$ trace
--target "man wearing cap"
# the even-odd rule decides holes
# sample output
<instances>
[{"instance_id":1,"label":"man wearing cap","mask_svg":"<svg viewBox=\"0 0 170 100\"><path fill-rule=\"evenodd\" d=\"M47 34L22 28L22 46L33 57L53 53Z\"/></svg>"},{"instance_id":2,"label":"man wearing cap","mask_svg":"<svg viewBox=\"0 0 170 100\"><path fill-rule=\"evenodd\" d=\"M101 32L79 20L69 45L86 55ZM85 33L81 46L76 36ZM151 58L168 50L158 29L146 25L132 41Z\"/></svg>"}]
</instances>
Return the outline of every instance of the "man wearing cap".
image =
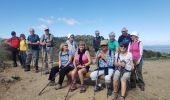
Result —
<instances>
[{"instance_id":1,"label":"man wearing cap","mask_svg":"<svg viewBox=\"0 0 170 100\"><path fill-rule=\"evenodd\" d=\"M124 27L123 29L122 27L122 31L121 29L122 34L119 38L118 40L119 44L122 43L127 44L125 45L129 45L130 41L131 43L131 37L129 33L128 35L128 29Z\"/></svg>"},{"instance_id":2,"label":"man wearing cap","mask_svg":"<svg viewBox=\"0 0 170 100\"><path fill-rule=\"evenodd\" d=\"M28 48L26 62L26 67L25 71L30 71L30 66L32 58L32 56L34 61L34 65L36 72L40 71L38 70L38 66L39 52L39 42L40 40L38 35L36 34L35 33L34 29L32 28L29 30L30 34L27 39Z\"/></svg>"},{"instance_id":3,"label":"man wearing cap","mask_svg":"<svg viewBox=\"0 0 170 100\"><path fill-rule=\"evenodd\" d=\"M74 56L76 51L77 51L77 43L74 39L74 34L70 34L72 33L68 34L68 40L65 42L68 44L68 48L72 55Z\"/></svg>"},{"instance_id":4,"label":"man wearing cap","mask_svg":"<svg viewBox=\"0 0 170 100\"><path fill-rule=\"evenodd\" d=\"M20 63L22 66L22 61L20 56L19 53L19 45L20 41L19 37L16 36L16 32L14 31L11 32L12 37L6 40L6 41L10 46L10 48L12 56L13 63L13 67L17 67L17 58L16 57L18 56Z\"/></svg>"},{"instance_id":5,"label":"man wearing cap","mask_svg":"<svg viewBox=\"0 0 170 100\"><path fill-rule=\"evenodd\" d=\"M99 35L101 34L100 33L97 29L95 32L95 37L93 39L93 47L95 52L97 53L98 49L99 51L100 45L101 40L104 40L104 37Z\"/></svg>"},{"instance_id":6,"label":"man wearing cap","mask_svg":"<svg viewBox=\"0 0 170 100\"><path fill-rule=\"evenodd\" d=\"M45 27L44 30L45 33L43 34L40 40L40 44L42 45L42 54L43 62L42 62L44 66L45 64L45 74L48 74L49 72L49 68L50 70L53 66L53 40L54 36L50 33L49 32L49 28L47 27Z\"/></svg>"},{"instance_id":7,"label":"man wearing cap","mask_svg":"<svg viewBox=\"0 0 170 100\"><path fill-rule=\"evenodd\" d=\"M101 49L98 53L96 57L96 61L97 63L98 69L91 73L90 76L93 81L97 79L98 76L104 75L105 77L105 81L108 91L108 95L111 95L112 94L111 87L111 78L114 71L114 53L113 51L109 51L108 48L107 40L102 40L100 43ZM97 82L95 89L95 91L99 91L102 88L100 84L98 83Z\"/></svg>"},{"instance_id":8,"label":"man wearing cap","mask_svg":"<svg viewBox=\"0 0 170 100\"><path fill-rule=\"evenodd\" d=\"M117 40L115 40L115 34L116 33L112 32L109 34L109 38L107 42L108 42L108 46L109 50L111 50L115 52L115 55L118 51L118 49L119 45Z\"/></svg>"}]
</instances>

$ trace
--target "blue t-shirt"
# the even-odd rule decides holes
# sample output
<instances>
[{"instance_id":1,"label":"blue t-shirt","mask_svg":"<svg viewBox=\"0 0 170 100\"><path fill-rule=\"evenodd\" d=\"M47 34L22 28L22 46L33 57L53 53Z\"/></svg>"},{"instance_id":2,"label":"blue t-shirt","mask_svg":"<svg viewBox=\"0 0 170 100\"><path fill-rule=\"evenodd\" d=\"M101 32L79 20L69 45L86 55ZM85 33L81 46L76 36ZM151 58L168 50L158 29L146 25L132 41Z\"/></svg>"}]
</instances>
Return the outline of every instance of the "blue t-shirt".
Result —
<instances>
[{"instance_id":1,"label":"blue t-shirt","mask_svg":"<svg viewBox=\"0 0 170 100\"><path fill-rule=\"evenodd\" d=\"M40 39L38 35L34 34L33 35L29 35L27 39L29 41L33 43L37 43L35 42L40 41ZM28 47L29 49L38 50L39 49L39 45L37 45L29 44Z\"/></svg>"},{"instance_id":2,"label":"blue t-shirt","mask_svg":"<svg viewBox=\"0 0 170 100\"><path fill-rule=\"evenodd\" d=\"M65 65L69 60L70 57L72 57L72 54L69 50L65 53L61 51L59 52L59 56L61 61L61 65ZM73 67L73 63L72 62L68 65L72 67Z\"/></svg>"},{"instance_id":3,"label":"blue t-shirt","mask_svg":"<svg viewBox=\"0 0 170 100\"><path fill-rule=\"evenodd\" d=\"M128 46L131 41L131 37L129 33L127 36L125 36L121 35L118 40L119 43L122 43L127 45Z\"/></svg>"}]
</instances>

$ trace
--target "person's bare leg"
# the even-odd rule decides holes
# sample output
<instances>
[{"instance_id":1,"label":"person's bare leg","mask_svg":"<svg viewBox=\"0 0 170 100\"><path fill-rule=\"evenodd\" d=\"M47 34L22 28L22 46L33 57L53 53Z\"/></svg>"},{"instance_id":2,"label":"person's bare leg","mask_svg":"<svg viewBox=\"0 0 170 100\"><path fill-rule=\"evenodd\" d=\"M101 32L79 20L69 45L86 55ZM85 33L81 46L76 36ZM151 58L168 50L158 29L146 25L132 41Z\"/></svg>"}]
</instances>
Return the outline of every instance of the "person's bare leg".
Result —
<instances>
[{"instance_id":1,"label":"person's bare leg","mask_svg":"<svg viewBox=\"0 0 170 100\"><path fill-rule=\"evenodd\" d=\"M121 81L121 96L125 97L126 89L126 81Z\"/></svg>"},{"instance_id":2,"label":"person's bare leg","mask_svg":"<svg viewBox=\"0 0 170 100\"><path fill-rule=\"evenodd\" d=\"M84 74L87 72L85 68L81 69L78 71L78 72L81 84L82 86L84 83Z\"/></svg>"},{"instance_id":3,"label":"person's bare leg","mask_svg":"<svg viewBox=\"0 0 170 100\"><path fill-rule=\"evenodd\" d=\"M113 83L114 91L112 92L118 92L118 80L114 80Z\"/></svg>"}]
</instances>

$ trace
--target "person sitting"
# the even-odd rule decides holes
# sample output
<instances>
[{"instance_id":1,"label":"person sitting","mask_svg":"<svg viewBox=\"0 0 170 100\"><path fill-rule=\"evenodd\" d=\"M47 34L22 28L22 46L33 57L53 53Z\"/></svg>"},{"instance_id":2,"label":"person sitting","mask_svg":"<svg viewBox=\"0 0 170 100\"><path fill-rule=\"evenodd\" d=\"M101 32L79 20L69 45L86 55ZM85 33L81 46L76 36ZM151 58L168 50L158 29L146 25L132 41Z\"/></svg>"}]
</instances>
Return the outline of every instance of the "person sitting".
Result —
<instances>
[{"instance_id":1,"label":"person sitting","mask_svg":"<svg viewBox=\"0 0 170 100\"><path fill-rule=\"evenodd\" d=\"M51 81L51 85L54 85L55 83L55 76L58 71L59 73L59 77L58 84L55 88L57 91L57 89L61 89L62 87L62 85L65 75L70 74L68 73L74 69L74 68L72 60L72 56L71 53L68 49L68 44L66 43L61 43L60 47L61 51L59 53L59 67L54 67L52 68L49 76L49 80Z\"/></svg>"},{"instance_id":2,"label":"person sitting","mask_svg":"<svg viewBox=\"0 0 170 100\"><path fill-rule=\"evenodd\" d=\"M134 68L132 57L132 54L131 53L127 51L128 46L126 44L120 43L119 51L120 52L116 54L115 57L115 64L116 68L113 79L113 89L114 87L113 94L113 100L117 100L118 94L119 85L118 84L120 79L121 85L121 95L120 100L124 100L125 99L126 87L127 87L126 85L126 81L130 79L131 72Z\"/></svg>"},{"instance_id":3,"label":"person sitting","mask_svg":"<svg viewBox=\"0 0 170 100\"><path fill-rule=\"evenodd\" d=\"M78 45L78 50L75 54L73 63L74 65L74 70L72 72L72 79L73 83L72 81L73 84L71 86L71 91L75 90L76 88L76 79L77 77L76 78L77 74L79 77L81 86L80 87L80 93L82 93L86 91L86 86L85 88L84 81L85 75L89 70L91 62L92 64L91 58L89 52L86 48L86 45L84 41L80 41Z\"/></svg>"},{"instance_id":4,"label":"person sitting","mask_svg":"<svg viewBox=\"0 0 170 100\"><path fill-rule=\"evenodd\" d=\"M101 48L101 49L98 53L96 59L97 64L98 62L98 69L91 73L90 76L93 81L97 79L99 77L97 76L105 75L105 82L108 90L107 94L108 92L108 95L111 95L112 94L111 87L111 78L114 71L114 53L113 51L108 49L108 45L107 40L102 40L100 44ZM101 84L99 84L99 80L96 84L95 91L97 91L101 90L102 86L101 88Z\"/></svg>"}]
</instances>

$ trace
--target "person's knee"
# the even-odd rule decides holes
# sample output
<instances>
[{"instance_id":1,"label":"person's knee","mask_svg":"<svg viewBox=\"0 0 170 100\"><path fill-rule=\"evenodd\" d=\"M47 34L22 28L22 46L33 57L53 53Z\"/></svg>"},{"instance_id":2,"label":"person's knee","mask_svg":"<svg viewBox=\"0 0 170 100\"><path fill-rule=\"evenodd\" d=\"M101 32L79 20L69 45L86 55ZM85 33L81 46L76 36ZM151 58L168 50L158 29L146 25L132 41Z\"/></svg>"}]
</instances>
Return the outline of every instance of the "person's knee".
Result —
<instances>
[{"instance_id":1,"label":"person's knee","mask_svg":"<svg viewBox=\"0 0 170 100\"><path fill-rule=\"evenodd\" d=\"M110 75L106 75L105 77L105 81L106 83L110 83L111 81L111 76Z\"/></svg>"},{"instance_id":2,"label":"person's knee","mask_svg":"<svg viewBox=\"0 0 170 100\"><path fill-rule=\"evenodd\" d=\"M90 75L91 80L96 80L96 73L94 72L93 71Z\"/></svg>"}]
</instances>

